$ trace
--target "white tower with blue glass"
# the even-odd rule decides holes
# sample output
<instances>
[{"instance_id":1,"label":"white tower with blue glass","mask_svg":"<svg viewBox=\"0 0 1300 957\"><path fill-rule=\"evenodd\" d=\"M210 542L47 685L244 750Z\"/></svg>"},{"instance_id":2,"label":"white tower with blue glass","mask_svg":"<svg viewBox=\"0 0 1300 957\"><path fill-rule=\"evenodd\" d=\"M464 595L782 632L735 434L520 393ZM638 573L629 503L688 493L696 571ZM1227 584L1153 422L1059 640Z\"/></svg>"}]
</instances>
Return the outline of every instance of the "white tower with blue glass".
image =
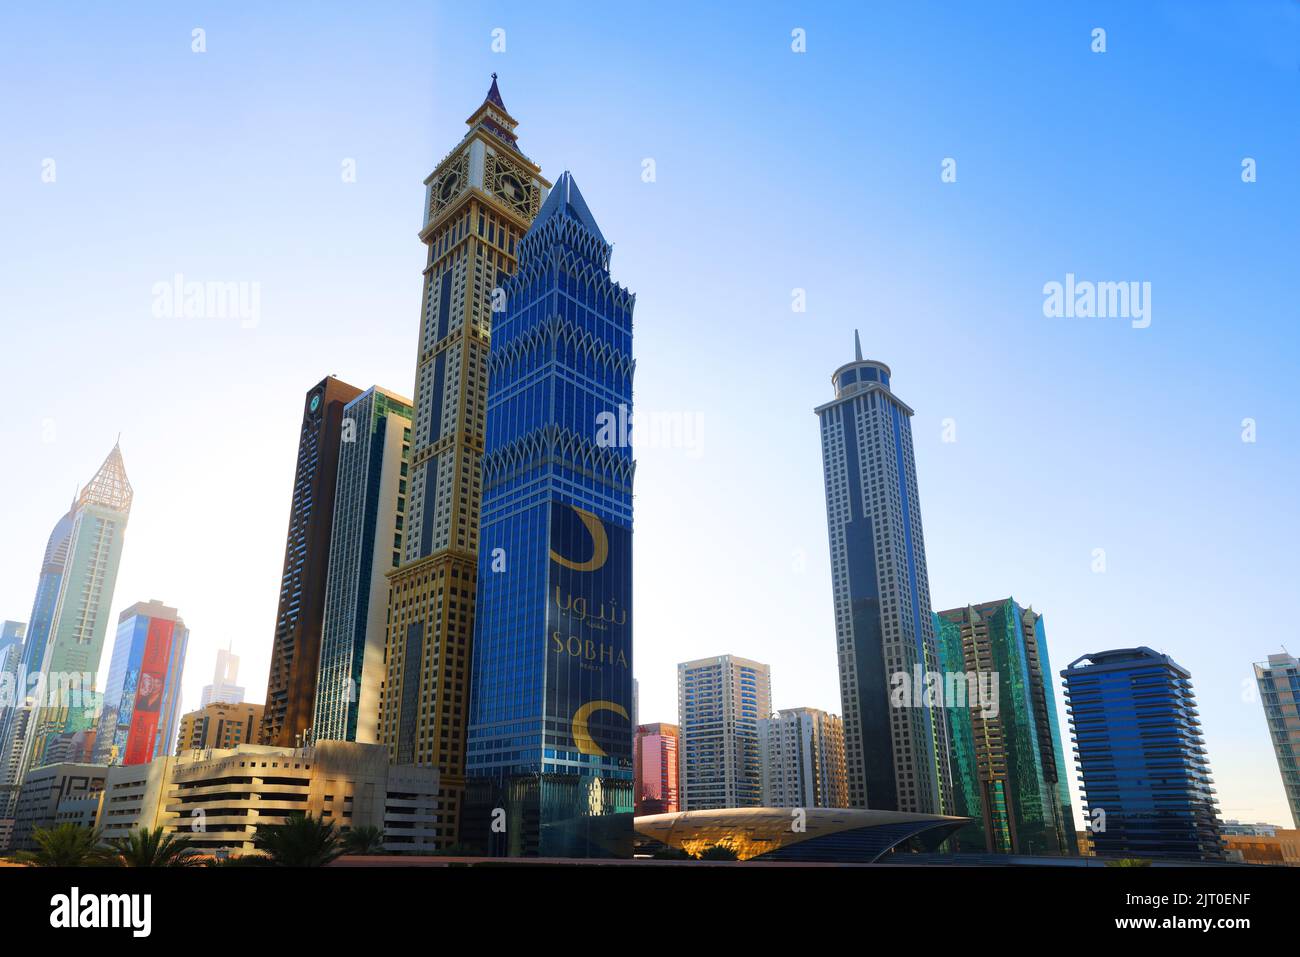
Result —
<instances>
[{"instance_id":1,"label":"white tower with blue glass","mask_svg":"<svg viewBox=\"0 0 1300 957\"><path fill-rule=\"evenodd\" d=\"M951 784L946 725L926 691L929 676L939 668L927 574L910 418L914 412L891 391L889 366L863 358L860 341L855 332L855 360L840 367L831 378L836 398L815 410L820 420L849 798L851 807L926 813L946 813L950 805Z\"/></svg>"}]
</instances>

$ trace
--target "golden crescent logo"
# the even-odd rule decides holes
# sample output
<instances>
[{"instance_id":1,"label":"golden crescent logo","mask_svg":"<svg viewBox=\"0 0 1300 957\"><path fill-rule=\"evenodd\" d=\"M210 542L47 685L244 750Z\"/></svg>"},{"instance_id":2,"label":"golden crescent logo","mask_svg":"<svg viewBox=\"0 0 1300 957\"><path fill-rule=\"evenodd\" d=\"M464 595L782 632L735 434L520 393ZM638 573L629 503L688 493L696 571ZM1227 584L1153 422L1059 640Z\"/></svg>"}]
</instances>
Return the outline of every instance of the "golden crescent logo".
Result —
<instances>
[{"instance_id":1,"label":"golden crescent logo","mask_svg":"<svg viewBox=\"0 0 1300 957\"><path fill-rule=\"evenodd\" d=\"M581 754L606 756L607 754L595 741L590 734L588 726L589 719L594 712L602 710L611 711L625 718L630 718L624 707L616 702L605 700L594 700L581 705L574 714L572 720L572 732L575 744Z\"/></svg>"},{"instance_id":2,"label":"golden crescent logo","mask_svg":"<svg viewBox=\"0 0 1300 957\"><path fill-rule=\"evenodd\" d=\"M609 547L608 538L602 522L595 514L575 506L569 506L578 516L588 531L593 541L593 553L591 559L585 562L577 562L560 555L552 549L550 553L551 560L564 567L575 571L588 572L597 570L604 565L608 557Z\"/></svg>"}]
</instances>

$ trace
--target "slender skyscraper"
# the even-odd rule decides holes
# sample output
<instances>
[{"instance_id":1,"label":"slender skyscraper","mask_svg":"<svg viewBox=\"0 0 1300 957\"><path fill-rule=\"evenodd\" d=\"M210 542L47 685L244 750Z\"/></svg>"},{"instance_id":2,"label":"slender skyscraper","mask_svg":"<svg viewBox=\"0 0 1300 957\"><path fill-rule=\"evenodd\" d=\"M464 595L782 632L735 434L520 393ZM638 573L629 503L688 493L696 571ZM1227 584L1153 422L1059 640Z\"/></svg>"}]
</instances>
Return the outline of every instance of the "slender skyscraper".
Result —
<instances>
[{"instance_id":1,"label":"slender skyscraper","mask_svg":"<svg viewBox=\"0 0 1300 957\"><path fill-rule=\"evenodd\" d=\"M570 173L563 173L519 247L519 271L505 286L506 311L493 328L476 628L474 639L468 773L475 781L477 818L462 824L467 833L487 833L493 806L506 808L506 833L490 840L494 854L553 856L630 855L632 807L632 490L634 463L627 428L632 398L632 294L609 277L610 249ZM611 816L623 814L623 834Z\"/></svg>"},{"instance_id":2,"label":"slender skyscraper","mask_svg":"<svg viewBox=\"0 0 1300 957\"><path fill-rule=\"evenodd\" d=\"M1096 855L1191 860L1223 860L1224 854L1214 788L1189 672L1168 656L1145 647L1105 651L1082 656L1061 672L1066 684L1065 696L1085 794L1084 816Z\"/></svg>"},{"instance_id":3,"label":"slender skyscraper","mask_svg":"<svg viewBox=\"0 0 1300 957\"><path fill-rule=\"evenodd\" d=\"M76 515L77 504L74 498L72 506L57 522L48 539L42 562L31 616L13 678L16 693L9 708L0 703L0 819L11 818L22 781L18 776L22 761L31 714L25 698L31 689L29 678L39 675L60 590Z\"/></svg>"},{"instance_id":4,"label":"slender skyscraper","mask_svg":"<svg viewBox=\"0 0 1300 957\"><path fill-rule=\"evenodd\" d=\"M59 598L79 503L74 499L71 508L57 522L49 537L43 557L36 595L26 637L22 668L28 675L35 674L40 670Z\"/></svg>"},{"instance_id":5,"label":"slender skyscraper","mask_svg":"<svg viewBox=\"0 0 1300 957\"><path fill-rule=\"evenodd\" d=\"M1300 660L1285 652L1269 656L1266 662L1255 663L1254 669L1283 784L1295 827L1300 829Z\"/></svg>"},{"instance_id":6,"label":"slender skyscraper","mask_svg":"<svg viewBox=\"0 0 1300 957\"><path fill-rule=\"evenodd\" d=\"M1068 773L1061 742L1042 616L1009 598L935 613L935 622L943 675L957 678L961 684L945 682L945 689L960 687L967 700L946 702L951 746L954 802L951 813L972 818L974 823L958 832L959 850L1032 855L1073 855L1077 853L1068 788Z\"/></svg>"},{"instance_id":7,"label":"slender skyscraper","mask_svg":"<svg viewBox=\"0 0 1300 957\"><path fill-rule=\"evenodd\" d=\"M946 724L926 696L913 693L926 675L938 668L910 422L912 410L892 393L888 366L864 358L855 332L855 359L832 374L835 399L815 410L820 420L849 796L851 807L930 813L948 813L951 787Z\"/></svg>"},{"instance_id":8,"label":"slender skyscraper","mask_svg":"<svg viewBox=\"0 0 1300 957\"><path fill-rule=\"evenodd\" d=\"M171 754L177 735L180 712L181 683L189 632L175 610L156 600L138 602L121 613L104 693L104 704L94 744L94 763L110 765L137 765Z\"/></svg>"},{"instance_id":9,"label":"slender skyscraper","mask_svg":"<svg viewBox=\"0 0 1300 957\"><path fill-rule=\"evenodd\" d=\"M306 741L314 715L316 684L320 660L321 636L344 405L361 394L361 390L329 376L307 392L304 404L274 638L261 731L261 744L291 748Z\"/></svg>"},{"instance_id":10,"label":"slender skyscraper","mask_svg":"<svg viewBox=\"0 0 1300 957\"><path fill-rule=\"evenodd\" d=\"M471 643L473 638L490 334L494 309L505 307L501 285L516 266L518 243L537 214L547 183L537 166L519 150L514 131L517 124L505 108L494 77L485 102L467 119L468 132L427 178L421 239L427 246L415 390L415 419L403 563L389 578L386 672L380 705L380 738L395 763L437 767L441 773L443 821L436 837L444 847L454 842L463 789Z\"/></svg>"},{"instance_id":11,"label":"slender skyscraper","mask_svg":"<svg viewBox=\"0 0 1300 957\"><path fill-rule=\"evenodd\" d=\"M115 445L91 481L82 489L71 512L56 528L47 550L33 615L34 627L29 636L24 663L31 662L29 672L41 675L14 780L20 785L27 771L62 758L74 744L72 739L94 730L100 697L94 690L133 492L127 477L119 446ZM47 599L57 586L57 594L51 606Z\"/></svg>"},{"instance_id":12,"label":"slender skyscraper","mask_svg":"<svg viewBox=\"0 0 1300 957\"><path fill-rule=\"evenodd\" d=\"M405 483L408 477L412 409L409 400L375 386L344 406L344 438L339 457L319 678L317 682L313 736L315 740L343 740L377 744L379 694L384 674L384 650L388 589L387 574L399 565L405 526Z\"/></svg>"},{"instance_id":13,"label":"slender skyscraper","mask_svg":"<svg viewBox=\"0 0 1300 957\"><path fill-rule=\"evenodd\" d=\"M19 777L26 745L26 734L32 714L25 697L32 689L29 681L40 673L54 615L57 606L78 506L75 496L71 508L58 520L48 539L42 562L32 611L14 678L16 694L9 709L0 704L0 819L12 818L22 781Z\"/></svg>"}]
</instances>

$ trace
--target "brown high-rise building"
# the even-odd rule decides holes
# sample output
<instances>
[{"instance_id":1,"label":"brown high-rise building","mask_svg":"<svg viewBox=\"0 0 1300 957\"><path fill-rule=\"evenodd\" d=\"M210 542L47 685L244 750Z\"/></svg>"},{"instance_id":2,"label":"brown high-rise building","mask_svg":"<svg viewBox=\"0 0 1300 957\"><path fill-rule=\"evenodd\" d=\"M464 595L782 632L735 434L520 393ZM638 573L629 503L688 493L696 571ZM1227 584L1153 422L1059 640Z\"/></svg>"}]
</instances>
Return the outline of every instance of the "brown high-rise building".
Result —
<instances>
[{"instance_id":1,"label":"brown high-rise building","mask_svg":"<svg viewBox=\"0 0 1300 957\"><path fill-rule=\"evenodd\" d=\"M272 746L291 747L303 741L313 719L337 471L344 405L363 391L330 376L309 390L305 399L267 691L259 742Z\"/></svg>"},{"instance_id":2,"label":"brown high-rise building","mask_svg":"<svg viewBox=\"0 0 1300 957\"><path fill-rule=\"evenodd\" d=\"M384 681L380 696L379 737L395 763L437 767L442 782L440 836L444 846L455 842L464 784L465 746L476 591L482 453L484 448L490 331L494 309L504 309L500 284L516 268L517 245L536 215L550 183L540 177L540 169L516 146L515 121L505 108L494 77L486 99L467 120L468 132L425 180L424 226L419 236L427 247L418 349L410 491L402 565L390 574Z\"/></svg>"},{"instance_id":3,"label":"brown high-rise building","mask_svg":"<svg viewBox=\"0 0 1300 957\"><path fill-rule=\"evenodd\" d=\"M175 751L178 755L188 750L223 749L234 748L241 744L254 743L262 720L263 705L247 702L236 703L214 702L182 716Z\"/></svg>"}]
</instances>

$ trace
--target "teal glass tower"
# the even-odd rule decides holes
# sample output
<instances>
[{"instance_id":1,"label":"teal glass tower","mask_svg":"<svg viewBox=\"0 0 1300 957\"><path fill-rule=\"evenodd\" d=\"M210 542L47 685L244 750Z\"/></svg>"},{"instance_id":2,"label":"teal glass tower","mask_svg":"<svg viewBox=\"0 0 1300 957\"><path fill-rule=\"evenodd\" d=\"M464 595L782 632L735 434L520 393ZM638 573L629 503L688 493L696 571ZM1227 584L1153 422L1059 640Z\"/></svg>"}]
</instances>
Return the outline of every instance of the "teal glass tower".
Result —
<instances>
[{"instance_id":1,"label":"teal glass tower","mask_svg":"<svg viewBox=\"0 0 1300 957\"><path fill-rule=\"evenodd\" d=\"M408 400L375 385L346 404L343 413L325 598L319 670L316 685L312 739L378 743L379 694L384 674L384 650L388 590L387 573L400 565L405 529L405 493L410 457L412 406Z\"/></svg>"},{"instance_id":2,"label":"teal glass tower","mask_svg":"<svg viewBox=\"0 0 1300 957\"><path fill-rule=\"evenodd\" d=\"M41 683L27 723L14 781L19 786L28 771L61 760L74 738L83 737L95 729L102 695L94 690L94 677L99 667L133 493L119 447L116 443L93 478L80 492L71 512L61 521L50 539L25 653L28 676L39 674ZM55 565L62 565L55 590Z\"/></svg>"},{"instance_id":3,"label":"teal glass tower","mask_svg":"<svg viewBox=\"0 0 1300 957\"><path fill-rule=\"evenodd\" d=\"M477 593L462 843L497 856L631 856L633 799L632 644L632 491L634 464L628 433L634 365L631 352L634 295L609 278L610 249L569 172L560 177L519 246L519 269L504 285L506 312L492 326Z\"/></svg>"},{"instance_id":4,"label":"teal glass tower","mask_svg":"<svg viewBox=\"0 0 1300 957\"><path fill-rule=\"evenodd\" d=\"M953 814L971 817L973 822L956 833L956 846L961 851L1060 856L1077 854L1067 777L1042 616L1009 598L935 613L935 626L942 673L963 679L967 702L949 702L945 712L948 721L954 797ZM982 702L980 689L992 695Z\"/></svg>"}]
</instances>

